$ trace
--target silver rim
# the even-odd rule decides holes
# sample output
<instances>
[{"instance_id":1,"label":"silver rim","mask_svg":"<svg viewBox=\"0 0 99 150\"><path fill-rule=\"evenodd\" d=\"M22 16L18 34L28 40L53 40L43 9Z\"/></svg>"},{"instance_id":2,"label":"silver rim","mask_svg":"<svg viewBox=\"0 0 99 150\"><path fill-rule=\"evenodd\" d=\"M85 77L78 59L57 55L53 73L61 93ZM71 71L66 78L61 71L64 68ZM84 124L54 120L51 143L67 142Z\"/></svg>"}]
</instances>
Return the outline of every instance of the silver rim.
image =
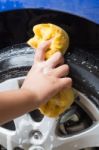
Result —
<instances>
[{"instance_id":1,"label":"silver rim","mask_svg":"<svg viewBox=\"0 0 99 150\"><path fill-rule=\"evenodd\" d=\"M0 144L8 150L12 150L18 147L25 150L75 150L86 149L90 147L91 147L92 150L92 147L99 147L99 111L97 107L83 94L76 90L75 89L76 96L80 98L75 101L76 105L83 109L88 115L92 121L90 126L87 127L87 128L75 133L71 134L67 134L63 136L61 135L63 134L58 134L57 130L59 123L60 117L58 118L49 118L45 116L38 122L33 119L29 113L15 119L14 122L16 130L12 131L2 127L0 127ZM10 79L0 84L0 91L2 91L21 88L20 87L24 79L24 77L20 77L22 78L18 78ZM65 115L63 113L63 115L61 118ZM67 112L64 113L67 114Z\"/></svg>"}]
</instances>

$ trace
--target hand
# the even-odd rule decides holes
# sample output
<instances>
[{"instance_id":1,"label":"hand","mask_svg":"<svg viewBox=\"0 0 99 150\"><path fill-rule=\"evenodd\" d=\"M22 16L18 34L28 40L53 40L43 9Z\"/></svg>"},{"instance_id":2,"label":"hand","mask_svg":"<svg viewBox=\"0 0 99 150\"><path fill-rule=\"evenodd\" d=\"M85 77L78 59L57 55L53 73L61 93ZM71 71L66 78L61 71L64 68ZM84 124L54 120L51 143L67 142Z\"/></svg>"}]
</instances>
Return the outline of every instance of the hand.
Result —
<instances>
[{"instance_id":1,"label":"hand","mask_svg":"<svg viewBox=\"0 0 99 150\"><path fill-rule=\"evenodd\" d=\"M51 97L55 95L61 90L65 88L70 88L72 84L72 82L71 78L65 76L69 74L69 69L68 65L64 64L63 65L64 61L62 54L60 52L56 52L52 57L47 60L45 60L45 51L47 50L51 43L51 41L47 41L47 42L42 43L38 49L36 51L34 59L34 63L29 72L21 88L21 90L24 90L30 97L34 99L34 96L38 107L42 104L46 103Z\"/></svg>"}]
</instances>

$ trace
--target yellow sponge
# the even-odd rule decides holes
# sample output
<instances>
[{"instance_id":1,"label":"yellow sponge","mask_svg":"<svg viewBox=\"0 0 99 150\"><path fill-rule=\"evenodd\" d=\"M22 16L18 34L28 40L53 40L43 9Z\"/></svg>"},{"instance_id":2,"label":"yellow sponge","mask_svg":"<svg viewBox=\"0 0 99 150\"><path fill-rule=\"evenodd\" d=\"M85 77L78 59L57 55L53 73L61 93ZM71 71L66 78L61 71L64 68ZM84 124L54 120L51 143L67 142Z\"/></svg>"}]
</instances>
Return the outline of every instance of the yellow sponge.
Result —
<instances>
[{"instance_id":1,"label":"yellow sponge","mask_svg":"<svg viewBox=\"0 0 99 150\"><path fill-rule=\"evenodd\" d=\"M34 26L33 29L34 33L34 37L27 41L29 42L27 42L31 47L35 48L39 48L38 47L42 42L53 38L52 42L50 47L46 53L46 59L50 58L55 52L59 51L63 54L65 53L69 45L69 38L67 33L61 28L60 27L50 23L46 24L39 24ZM43 105L39 108L41 112L42 113L47 116L50 117L56 117L60 115L62 113L67 109L70 107L74 100L74 93L72 88L70 89L65 89L60 92L48 101L47 103Z\"/></svg>"}]
</instances>

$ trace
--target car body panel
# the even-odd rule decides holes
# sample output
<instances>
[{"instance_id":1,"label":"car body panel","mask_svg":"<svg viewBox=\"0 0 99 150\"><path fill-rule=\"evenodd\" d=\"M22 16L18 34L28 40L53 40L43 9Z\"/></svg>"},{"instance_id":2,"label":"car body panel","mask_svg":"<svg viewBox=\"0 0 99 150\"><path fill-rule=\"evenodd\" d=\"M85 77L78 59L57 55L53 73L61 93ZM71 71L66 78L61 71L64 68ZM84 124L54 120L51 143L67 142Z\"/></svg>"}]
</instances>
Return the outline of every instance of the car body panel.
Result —
<instances>
[{"instance_id":1,"label":"car body panel","mask_svg":"<svg viewBox=\"0 0 99 150\"><path fill-rule=\"evenodd\" d=\"M66 12L77 15L78 16L80 16L92 21L99 24L99 1L97 0L89 0L91 1L83 0L84 1L80 0L70 0L72 1L68 0L48 0L50 1L42 0L36 0L38 1L32 0L0 0L0 12L11 10L32 8L36 8L49 9L57 10Z\"/></svg>"}]
</instances>

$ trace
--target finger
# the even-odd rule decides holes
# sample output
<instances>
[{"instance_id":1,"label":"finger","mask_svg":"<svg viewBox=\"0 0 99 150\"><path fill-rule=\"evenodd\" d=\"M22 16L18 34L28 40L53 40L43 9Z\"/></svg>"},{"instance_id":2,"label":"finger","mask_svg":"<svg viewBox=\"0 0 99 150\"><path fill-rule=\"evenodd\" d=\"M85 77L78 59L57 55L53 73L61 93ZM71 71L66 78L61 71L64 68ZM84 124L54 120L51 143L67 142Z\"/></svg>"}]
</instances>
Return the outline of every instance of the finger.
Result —
<instances>
[{"instance_id":1,"label":"finger","mask_svg":"<svg viewBox=\"0 0 99 150\"><path fill-rule=\"evenodd\" d=\"M72 79L68 77L64 77L66 78L61 78L60 81L61 90L63 88L71 88L72 86Z\"/></svg>"},{"instance_id":2,"label":"finger","mask_svg":"<svg viewBox=\"0 0 99 150\"><path fill-rule=\"evenodd\" d=\"M34 56L34 61L43 61L45 58L45 52L49 47L51 43L52 40L47 40L49 41L42 42L38 48L36 49L35 58Z\"/></svg>"},{"instance_id":3,"label":"finger","mask_svg":"<svg viewBox=\"0 0 99 150\"><path fill-rule=\"evenodd\" d=\"M47 61L47 65L52 68L53 68L59 65L64 63L64 59L61 53L59 52L57 52L51 56Z\"/></svg>"},{"instance_id":4,"label":"finger","mask_svg":"<svg viewBox=\"0 0 99 150\"><path fill-rule=\"evenodd\" d=\"M58 67L54 69L53 70L54 73L56 77L64 77L68 75L69 71L69 66L65 64L63 65Z\"/></svg>"}]
</instances>

